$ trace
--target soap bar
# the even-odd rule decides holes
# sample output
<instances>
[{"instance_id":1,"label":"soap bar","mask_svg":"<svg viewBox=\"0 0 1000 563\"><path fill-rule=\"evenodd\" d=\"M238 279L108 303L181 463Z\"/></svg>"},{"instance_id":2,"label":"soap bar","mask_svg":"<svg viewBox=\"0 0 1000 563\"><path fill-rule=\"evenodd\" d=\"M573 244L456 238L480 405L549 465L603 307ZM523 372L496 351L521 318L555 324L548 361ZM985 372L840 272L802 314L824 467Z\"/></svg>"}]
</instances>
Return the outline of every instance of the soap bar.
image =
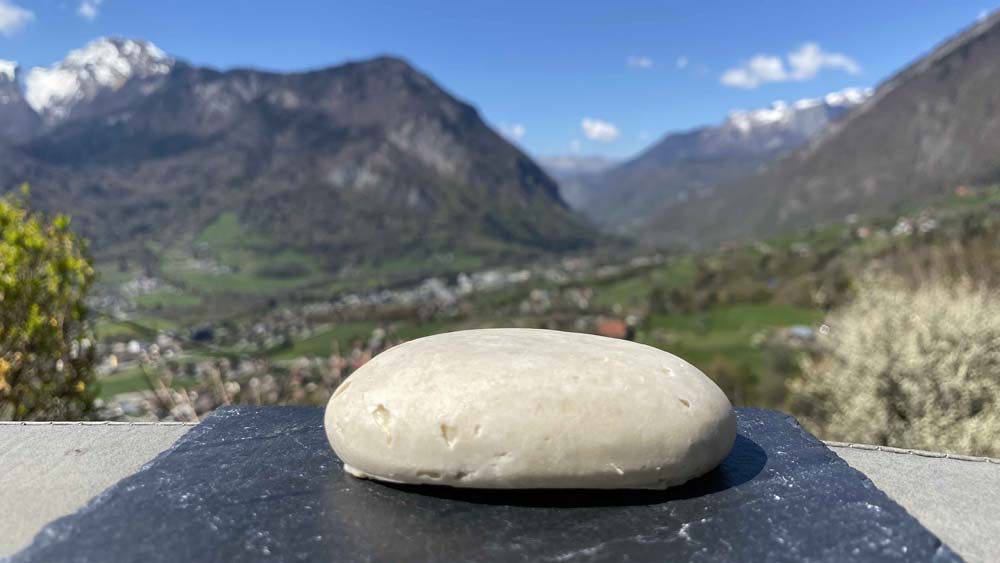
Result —
<instances>
[{"instance_id":1,"label":"soap bar","mask_svg":"<svg viewBox=\"0 0 1000 563\"><path fill-rule=\"evenodd\" d=\"M477 488L631 488L662 489L688 481L715 468L731 450L736 436L736 418L727 397L707 376L683 359L649 346L599 336L538 329L484 329L446 333L414 340L387 350L359 369L337 389L327 405L324 423L329 442L351 475L391 482Z\"/></svg>"}]
</instances>

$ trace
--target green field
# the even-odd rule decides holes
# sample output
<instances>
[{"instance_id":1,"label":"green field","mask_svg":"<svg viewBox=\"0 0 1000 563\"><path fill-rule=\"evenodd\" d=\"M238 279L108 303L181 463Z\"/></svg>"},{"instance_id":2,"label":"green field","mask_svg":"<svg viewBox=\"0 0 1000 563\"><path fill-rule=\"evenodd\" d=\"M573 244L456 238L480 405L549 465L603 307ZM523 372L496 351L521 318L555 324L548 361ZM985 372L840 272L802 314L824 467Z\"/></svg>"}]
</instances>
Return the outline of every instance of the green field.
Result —
<instances>
[{"instance_id":1,"label":"green field","mask_svg":"<svg viewBox=\"0 0 1000 563\"><path fill-rule=\"evenodd\" d=\"M226 293L240 293L263 295L297 288L322 281L329 276L315 259L307 255L282 248L275 248L273 242L249 229L241 223L236 213L223 213L198 234L193 241L180 241L169 248L155 250L161 258L160 269L164 278L184 290L187 296ZM212 265L229 270L224 272L211 271ZM177 303L178 307L195 306L199 303Z\"/></svg>"},{"instance_id":2,"label":"green field","mask_svg":"<svg viewBox=\"0 0 1000 563\"><path fill-rule=\"evenodd\" d=\"M702 313L682 315L654 315L648 320L647 327L638 334L638 341L658 347L680 356L697 365L705 365L718 358L759 370L762 363L761 352L753 344L754 336L767 330L795 325L806 325L814 328L823 320L824 314L821 310L778 304L744 304L716 307Z\"/></svg>"},{"instance_id":3,"label":"green field","mask_svg":"<svg viewBox=\"0 0 1000 563\"><path fill-rule=\"evenodd\" d=\"M163 290L142 295L136 298L136 303L139 308L148 309L185 308L199 306L202 302L202 298L196 295L175 291L167 291Z\"/></svg>"},{"instance_id":4,"label":"green field","mask_svg":"<svg viewBox=\"0 0 1000 563\"><path fill-rule=\"evenodd\" d=\"M308 338L296 342L289 348L275 350L269 355L274 361L287 360L303 357L321 358L330 356L338 348L343 355L348 350L352 339L356 337L366 341L376 327L386 324L369 321L339 323L332 327L321 330ZM398 337L404 340L409 340L454 329L454 324L444 321L435 321L424 323L417 323L410 321L390 322Z\"/></svg>"},{"instance_id":5,"label":"green field","mask_svg":"<svg viewBox=\"0 0 1000 563\"><path fill-rule=\"evenodd\" d=\"M118 394L144 390L148 390L149 388L146 377L140 367L133 367L121 371L112 375L98 379L98 383L100 387L99 396L106 399Z\"/></svg>"},{"instance_id":6,"label":"green field","mask_svg":"<svg viewBox=\"0 0 1000 563\"><path fill-rule=\"evenodd\" d=\"M178 240L167 246L151 242L146 244L145 250L157 266L151 275L165 281L170 287L139 296L135 299L137 322L158 329L195 325L257 312L267 303L286 299L290 293L309 290L312 297L322 299L350 285L338 283L335 275L328 272L323 264L313 257L284 248L275 248L273 241L255 233L240 223L235 213L224 213L212 222L195 237ZM112 289L139 276L142 269L122 271L116 261L98 264L98 283ZM113 324L98 327L104 337L133 335L133 328Z\"/></svg>"},{"instance_id":7,"label":"green field","mask_svg":"<svg viewBox=\"0 0 1000 563\"><path fill-rule=\"evenodd\" d=\"M364 321L362 322L347 322L338 324L333 327L321 330L308 338L296 342L289 348L272 351L271 358L275 360L286 360L301 357L329 357L338 346L342 352L348 350L351 338L358 337L367 340L372 331L376 327L376 323Z\"/></svg>"},{"instance_id":8,"label":"green field","mask_svg":"<svg viewBox=\"0 0 1000 563\"><path fill-rule=\"evenodd\" d=\"M122 271L112 263L99 264L95 269L97 274L97 279L100 283L109 284L120 284L130 281L134 276L132 272Z\"/></svg>"},{"instance_id":9,"label":"green field","mask_svg":"<svg viewBox=\"0 0 1000 563\"><path fill-rule=\"evenodd\" d=\"M135 317L127 321L115 320L104 318L97 321L95 325L95 335L98 340L107 340L111 339L122 340L136 338L136 339L149 338L158 331L174 331L180 328L176 322L162 317L144 315Z\"/></svg>"},{"instance_id":10,"label":"green field","mask_svg":"<svg viewBox=\"0 0 1000 563\"><path fill-rule=\"evenodd\" d=\"M460 254L371 260L337 272L316 257L284 247L276 247L274 242L243 224L235 213L223 213L194 237L177 241L165 247L154 244L147 245L147 251L158 259L158 276L178 290L157 291L137 298L136 303L140 312L148 316L162 317L186 324L205 322L255 313L265 304L285 301L291 296L301 300L323 300L344 291L359 290L400 282L414 281L443 272L474 271L485 266L484 258ZM103 264L102 283L118 284L134 277L135 273L121 272L111 264Z\"/></svg>"},{"instance_id":11,"label":"green field","mask_svg":"<svg viewBox=\"0 0 1000 563\"><path fill-rule=\"evenodd\" d=\"M599 286L596 304L601 307L610 307L615 305L632 306L645 306L652 291L657 288L667 289L684 285L690 282L694 273L693 260L692 256L682 256L671 259L666 265L643 270L607 284Z\"/></svg>"},{"instance_id":12,"label":"green field","mask_svg":"<svg viewBox=\"0 0 1000 563\"><path fill-rule=\"evenodd\" d=\"M99 391L98 397L108 399L118 394L149 390L150 388L146 375L139 366L128 368L114 374L98 379ZM175 378L171 383L171 387L180 388L193 385L194 380L183 378Z\"/></svg>"}]
</instances>

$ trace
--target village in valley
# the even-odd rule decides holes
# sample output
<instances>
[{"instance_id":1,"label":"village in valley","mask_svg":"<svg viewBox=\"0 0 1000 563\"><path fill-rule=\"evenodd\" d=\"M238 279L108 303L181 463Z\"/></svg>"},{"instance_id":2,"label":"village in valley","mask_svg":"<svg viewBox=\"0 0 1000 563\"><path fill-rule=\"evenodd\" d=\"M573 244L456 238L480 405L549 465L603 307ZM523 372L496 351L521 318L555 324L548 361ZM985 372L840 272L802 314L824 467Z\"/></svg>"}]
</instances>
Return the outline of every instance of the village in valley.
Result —
<instances>
[{"instance_id":1,"label":"village in valley","mask_svg":"<svg viewBox=\"0 0 1000 563\"><path fill-rule=\"evenodd\" d=\"M783 381L797 374L797 359L811 350L818 336L831 329L824 323L826 312L847 300L853 276L868 268L906 269L906 260L924 260L933 253L946 253L956 240L987 240L999 227L993 217L1000 200L996 189L978 190L960 185L947 203L877 220L848 216L843 222L768 241L726 245L713 250L595 257L577 256L531 264L444 274L375 289L344 290L323 298L252 301L248 312L225 318L184 320L184 292L166 280L143 274L100 285L90 304L99 315L93 344L98 357L100 417L113 420L196 420L220 405L236 403L267 404L324 404L332 390L356 369L385 349L420 336L460 329L507 326L559 329L634 340L677 353L699 364L739 403L778 407L785 398ZM217 274L226 268L206 259ZM162 299L150 306L150 295Z\"/></svg>"}]
</instances>

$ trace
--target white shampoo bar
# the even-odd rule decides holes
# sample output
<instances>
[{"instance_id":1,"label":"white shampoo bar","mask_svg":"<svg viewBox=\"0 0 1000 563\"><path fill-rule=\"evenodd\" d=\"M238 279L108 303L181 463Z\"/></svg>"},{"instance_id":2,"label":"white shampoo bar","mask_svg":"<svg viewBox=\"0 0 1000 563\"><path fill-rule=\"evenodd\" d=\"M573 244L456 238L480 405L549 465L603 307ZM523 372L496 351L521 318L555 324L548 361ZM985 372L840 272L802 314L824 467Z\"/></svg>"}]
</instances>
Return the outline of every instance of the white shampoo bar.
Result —
<instances>
[{"instance_id":1,"label":"white shampoo bar","mask_svg":"<svg viewBox=\"0 0 1000 563\"><path fill-rule=\"evenodd\" d=\"M715 468L730 451L736 436L735 414L725 394L698 369L678 357L649 346L592 335L533 329L487 329L446 333L407 342L378 355L348 378L328 401L324 425L332 447L352 475L393 482L479 488L664 488L688 481Z\"/></svg>"}]
</instances>

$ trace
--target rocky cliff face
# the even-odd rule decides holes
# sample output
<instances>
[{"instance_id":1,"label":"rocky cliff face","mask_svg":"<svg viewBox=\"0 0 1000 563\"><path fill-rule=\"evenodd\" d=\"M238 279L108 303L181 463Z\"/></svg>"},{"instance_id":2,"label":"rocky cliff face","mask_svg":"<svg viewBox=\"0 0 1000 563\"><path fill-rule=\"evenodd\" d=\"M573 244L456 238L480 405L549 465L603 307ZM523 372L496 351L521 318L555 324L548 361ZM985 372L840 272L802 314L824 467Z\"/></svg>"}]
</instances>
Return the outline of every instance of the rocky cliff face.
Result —
<instances>
[{"instance_id":1,"label":"rocky cliff face","mask_svg":"<svg viewBox=\"0 0 1000 563\"><path fill-rule=\"evenodd\" d=\"M19 84L19 77L20 73L17 64L11 61L0 60L0 144L20 142L26 140L38 130L40 123L39 117L27 103Z\"/></svg>"}]
</instances>

